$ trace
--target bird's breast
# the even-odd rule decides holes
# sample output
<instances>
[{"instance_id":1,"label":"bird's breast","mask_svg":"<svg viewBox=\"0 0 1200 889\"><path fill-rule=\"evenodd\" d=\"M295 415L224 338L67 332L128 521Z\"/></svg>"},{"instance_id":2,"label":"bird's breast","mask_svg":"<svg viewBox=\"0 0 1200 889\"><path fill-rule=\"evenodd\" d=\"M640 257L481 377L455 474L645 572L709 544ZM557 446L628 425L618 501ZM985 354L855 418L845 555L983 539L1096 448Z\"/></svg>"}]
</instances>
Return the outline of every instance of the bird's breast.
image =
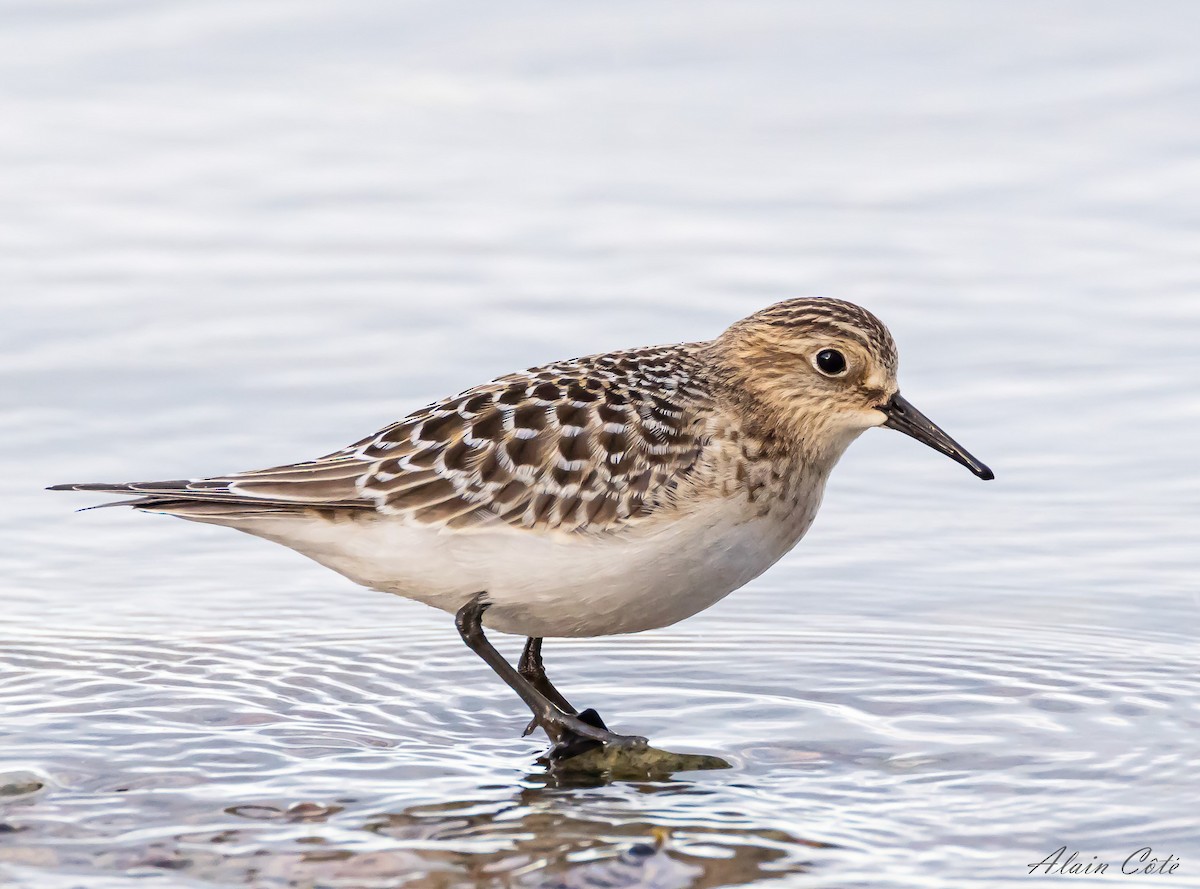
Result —
<instances>
[{"instance_id":1,"label":"bird's breast","mask_svg":"<svg viewBox=\"0 0 1200 889\"><path fill-rule=\"evenodd\" d=\"M687 515L642 524L622 534L601 538L551 542L534 542L508 550L503 560L491 566L488 591L494 605L484 621L500 631L543 636L587 636L634 632L666 626L704 610L766 570L794 546L813 522L820 496L817 489L791 502L765 506L761 498L732 497L700 506Z\"/></svg>"}]
</instances>

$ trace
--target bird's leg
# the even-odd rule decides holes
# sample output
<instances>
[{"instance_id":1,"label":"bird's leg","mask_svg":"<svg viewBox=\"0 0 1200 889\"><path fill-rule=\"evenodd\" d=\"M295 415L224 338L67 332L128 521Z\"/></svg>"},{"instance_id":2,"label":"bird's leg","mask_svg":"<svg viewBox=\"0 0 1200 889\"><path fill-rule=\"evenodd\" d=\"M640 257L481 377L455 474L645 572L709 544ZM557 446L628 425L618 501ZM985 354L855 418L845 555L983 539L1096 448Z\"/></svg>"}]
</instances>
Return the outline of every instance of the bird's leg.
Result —
<instances>
[{"instance_id":1,"label":"bird's leg","mask_svg":"<svg viewBox=\"0 0 1200 889\"><path fill-rule=\"evenodd\" d=\"M564 712L574 714L578 712L553 685L546 675L541 655L542 637L528 637L518 665L518 672L535 688Z\"/></svg>"},{"instance_id":2,"label":"bird's leg","mask_svg":"<svg viewBox=\"0 0 1200 889\"><path fill-rule=\"evenodd\" d=\"M537 690L564 712L577 715L580 719L602 729L607 728L599 715L594 709L589 708L581 712L576 710L555 687L546 675L541 653L543 639L539 637L529 637L523 650L518 666L518 672ZM523 734L528 736L538 725L535 717L526 728Z\"/></svg>"},{"instance_id":3,"label":"bird's leg","mask_svg":"<svg viewBox=\"0 0 1200 889\"><path fill-rule=\"evenodd\" d=\"M504 659L486 638L482 626L482 617L489 604L485 599L486 594L482 592L472 597L456 614L456 624L461 636L468 647L483 659L521 698L530 709L537 723L543 728L554 743L552 758L564 758L582 751L579 742L583 739L620 747L640 748L646 745L646 739L635 736L623 736L585 722L575 715L563 712Z\"/></svg>"}]
</instances>

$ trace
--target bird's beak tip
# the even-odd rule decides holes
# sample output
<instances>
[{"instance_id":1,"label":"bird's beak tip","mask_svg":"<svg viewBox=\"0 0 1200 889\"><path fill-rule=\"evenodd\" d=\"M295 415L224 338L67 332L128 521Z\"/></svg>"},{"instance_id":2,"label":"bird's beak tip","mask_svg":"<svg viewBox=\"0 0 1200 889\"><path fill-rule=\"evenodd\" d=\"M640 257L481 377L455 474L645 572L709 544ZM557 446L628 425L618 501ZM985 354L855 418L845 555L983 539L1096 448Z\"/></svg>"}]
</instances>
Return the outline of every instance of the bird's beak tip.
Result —
<instances>
[{"instance_id":1,"label":"bird's beak tip","mask_svg":"<svg viewBox=\"0 0 1200 889\"><path fill-rule=\"evenodd\" d=\"M991 469L979 461L913 406L897 392L883 405L878 408L884 415L886 419L883 425L906 434L942 453L969 469L975 476L985 481L993 480L995 476Z\"/></svg>"}]
</instances>

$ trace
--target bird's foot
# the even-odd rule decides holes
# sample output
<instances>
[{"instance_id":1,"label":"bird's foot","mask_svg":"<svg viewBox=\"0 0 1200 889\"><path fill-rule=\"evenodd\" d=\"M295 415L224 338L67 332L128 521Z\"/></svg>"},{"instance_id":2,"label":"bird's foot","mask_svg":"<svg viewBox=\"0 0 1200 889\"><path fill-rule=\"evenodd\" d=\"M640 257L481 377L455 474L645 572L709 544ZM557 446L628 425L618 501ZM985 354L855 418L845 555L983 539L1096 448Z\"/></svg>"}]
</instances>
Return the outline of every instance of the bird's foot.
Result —
<instances>
[{"instance_id":1,"label":"bird's foot","mask_svg":"<svg viewBox=\"0 0 1200 889\"><path fill-rule=\"evenodd\" d=\"M597 712L590 708L577 714L552 713L543 718L536 719L535 723L545 729L554 744L545 756L551 762L564 760L603 746L617 749L638 750L647 748L648 742L644 737L618 734L608 730Z\"/></svg>"},{"instance_id":2,"label":"bird's foot","mask_svg":"<svg viewBox=\"0 0 1200 889\"><path fill-rule=\"evenodd\" d=\"M600 748L628 751L640 751L648 748L648 740L640 736L622 735L608 732L603 739L579 736L568 729L551 747L544 756L544 761L550 764L561 762Z\"/></svg>"},{"instance_id":3,"label":"bird's foot","mask_svg":"<svg viewBox=\"0 0 1200 889\"><path fill-rule=\"evenodd\" d=\"M596 728L607 731L607 727L596 710L592 708L588 708L580 712L573 715L578 719ZM540 718L535 716L530 721L522 733L522 737L528 736L541 726L541 722Z\"/></svg>"}]
</instances>

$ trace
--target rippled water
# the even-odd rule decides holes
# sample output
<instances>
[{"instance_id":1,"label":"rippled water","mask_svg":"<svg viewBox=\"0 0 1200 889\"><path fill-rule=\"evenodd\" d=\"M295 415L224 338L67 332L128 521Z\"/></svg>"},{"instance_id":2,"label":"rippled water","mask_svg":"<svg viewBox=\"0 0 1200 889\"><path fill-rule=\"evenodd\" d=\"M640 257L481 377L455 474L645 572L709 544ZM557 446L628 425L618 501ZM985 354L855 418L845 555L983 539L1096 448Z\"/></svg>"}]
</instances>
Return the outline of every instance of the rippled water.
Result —
<instances>
[{"instance_id":1,"label":"rippled water","mask_svg":"<svg viewBox=\"0 0 1200 889\"><path fill-rule=\"evenodd\" d=\"M1199 399L1194 393L1200 332L1199 20L1194 4L907 4L693 4L342 4L294 2L15 4L0 35L0 375L0 567L0 882L18 887L231 886L672 886L775 885L961 887L1027 879L1028 866L1063 845L1113 866L1142 845L1183 860L1174 875L1109 877L1123 886L1200 885L1195 789L1200 760ZM704 337L777 298L816 293L860 300L890 323L902 347L904 393L998 472L989 485L897 434L869 432L842 462L811 535L771 572L707 612L668 630L615 639L547 641L547 668L572 698L670 749L723 755L733 768L658 781L562 782L544 773L518 701L458 642L446 615L356 587L284 550L222 530L118 511L72 514L81 501L40 491L49 482L212 474L308 457L340 446L433 398L520 366L615 347Z\"/></svg>"}]
</instances>

